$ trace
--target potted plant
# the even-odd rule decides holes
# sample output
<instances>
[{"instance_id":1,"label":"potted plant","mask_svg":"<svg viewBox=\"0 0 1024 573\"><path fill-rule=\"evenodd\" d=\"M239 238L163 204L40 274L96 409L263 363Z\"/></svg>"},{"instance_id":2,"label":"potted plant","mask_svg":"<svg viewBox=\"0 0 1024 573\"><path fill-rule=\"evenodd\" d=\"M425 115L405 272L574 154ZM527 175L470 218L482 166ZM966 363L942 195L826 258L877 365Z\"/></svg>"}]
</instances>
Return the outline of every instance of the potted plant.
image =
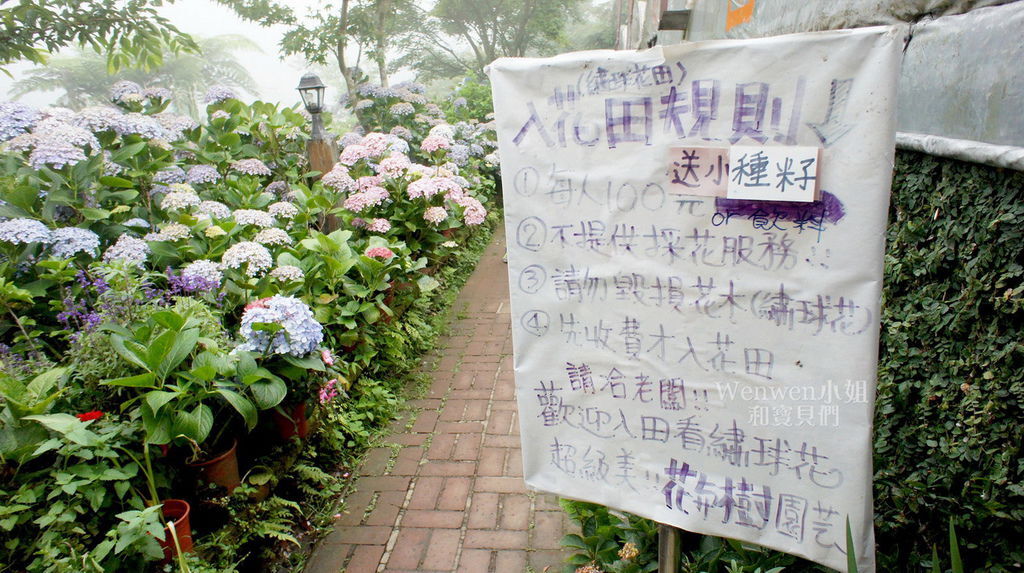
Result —
<instances>
[{"instance_id":1,"label":"potted plant","mask_svg":"<svg viewBox=\"0 0 1024 573\"><path fill-rule=\"evenodd\" d=\"M106 324L112 346L121 357L143 371L139 374L103 381L106 385L136 388L137 395L125 402L124 408L137 410L142 421L146 444L166 446L174 442L192 449L191 461L200 463L219 457L223 452L233 450L234 438L231 431L239 415L246 429L251 430L256 425L258 408L274 407L285 396L283 383L268 372L260 372L251 357L231 355L214 340L200 336L200 328L195 320L171 310L153 312L145 321L131 328ZM238 484L237 461L234 470L219 482L230 490ZM200 466L201 472L212 478L213 473Z\"/></svg>"},{"instance_id":2,"label":"potted plant","mask_svg":"<svg viewBox=\"0 0 1024 573\"><path fill-rule=\"evenodd\" d=\"M334 358L330 351L319 348L323 338L323 328L315 318L309 306L298 298L276 295L255 301L247 306L241 320L240 334L243 341L237 349L251 352L259 366L256 371L270 372L284 381L288 391L274 408L272 415L282 437L287 439L293 436L304 438L309 433L308 408L310 401L329 380L345 380L335 367Z\"/></svg>"}]
</instances>

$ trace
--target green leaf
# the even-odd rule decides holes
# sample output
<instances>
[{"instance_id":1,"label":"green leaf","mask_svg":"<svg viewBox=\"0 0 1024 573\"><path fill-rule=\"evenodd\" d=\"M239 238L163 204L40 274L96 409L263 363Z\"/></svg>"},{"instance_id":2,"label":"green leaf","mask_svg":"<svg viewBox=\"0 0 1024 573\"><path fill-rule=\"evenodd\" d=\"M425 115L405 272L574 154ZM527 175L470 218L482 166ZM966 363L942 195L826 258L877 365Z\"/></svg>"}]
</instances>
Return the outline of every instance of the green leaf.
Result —
<instances>
[{"instance_id":1,"label":"green leaf","mask_svg":"<svg viewBox=\"0 0 1024 573\"><path fill-rule=\"evenodd\" d=\"M261 410L266 410L274 407L281 403L287 394L287 385L280 379L275 377L270 379L264 379L258 380L249 385L256 406Z\"/></svg>"},{"instance_id":2,"label":"green leaf","mask_svg":"<svg viewBox=\"0 0 1024 573\"><path fill-rule=\"evenodd\" d=\"M65 367L57 367L49 370L38 375L28 384L26 389L37 397L41 397L49 392L65 375L69 369Z\"/></svg>"},{"instance_id":3,"label":"green leaf","mask_svg":"<svg viewBox=\"0 0 1024 573\"><path fill-rule=\"evenodd\" d=\"M79 211L87 221L97 221L110 219L110 211L99 208L81 208Z\"/></svg>"},{"instance_id":4,"label":"green leaf","mask_svg":"<svg viewBox=\"0 0 1024 573\"><path fill-rule=\"evenodd\" d=\"M579 535L575 534L568 534L562 537L560 542L562 546L567 547L576 548L586 550L587 546L583 539Z\"/></svg>"},{"instance_id":5,"label":"green leaf","mask_svg":"<svg viewBox=\"0 0 1024 573\"><path fill-rule=\"evenodd\" d=\"M960 553L960 547L952 516L949 516L949 544L950 548L952 572L955 573L963 573L964 569Z\"/></svg>"},{"instance_id":6,"label":"green leaf","mask_svg":"<svg viewBox=\"0 0 1024 573\"><path fill-rule=\"evenodd\" d=\"M144 399L154 416L156 415L163 406L178 396L177 392L154 390L144 394Z\"/></svg>"},{"instance_id":7,"label":"green leaf","mask_svg":"<svg viewBox=\"0 0 1024 573\"><path fill-rule=\"evenodd\" d=\"M850 523L849 516L846 517L846 538L847 560L848 573L858 573L857 561L855 551L855 547L852 529Z\"/></svg>"},{"instance_id":8,"label":"green leaf","mask_svg":"<svg viewBox=\"0 0 1024 573\"><path fill-rule=\"evenodd\" d=\"M162 378L167 376L177 368L185 358L187 358L195 348L200 336L199 328L182 330L177 334L169 351L161 362L157 370L157 374Z\"/></svg>"},{"instance_id":9,"label":"green leaf","mask_svg":"<svg viewBox=\"0 0 1024 573\"><path fill-rule=\"evenodd\" d=\"M105 380L100 383L106 385L147 388L155 388L155 376L152 372L138 375Z\"/></svg>"},{"instance_id":10,"label":"green leaf","mask_svg":"<svg viewBox=\"0 0 1024 573\"><path fill-rule=\"evenodd\" d=\"M248 430L252 430L255 426L257 422L257 411L254 405L247 399L240 394L234 391L226 389L218 389L217 391L243 418Z\"/></svg>"},{"instance_id":11,"label":"green leaf","mask_svg":"<svg viewBox=\"0 0 1024 573\"><path fill-rule=\"evenodd\" d=\"M110 187L125 188L130 188L134 187L134 183L132 181L118 177L112 176L101 176L99 179L100 184Z\"/></svg>"},{"instance_id":12,"label":"green leaf","mask_svg":"<svg viewBox=\"0 0 1024 573\"><path fill-rule=\"evenodd\" d=\"M77 428L81 428L83 423L74 416L63 413L29 416L24 419L35 421L41 424L49 429L61 434L66 434Z\"/></svg>"},{"instance_id":13,"label":"green leaf","mask_svg":"<svg viewBox=\"0 0 1024 573\"><path fill-rule=\"evenodd\" d=\"M145 347L138 343L125 338L119 334L113 333L109 336L112 347L118 355L127 361L147 371L152 370L145 360L146 354Z\"/></svg>"},{"instance_id":14,"label":"green leaf","mask_svg":"<svg viewBox=\"0 0 1024 573\"><path fill-rule=\"evenodd\" d=\"M440 286L440 283L432 276L425 275L416 280L419 289L422 293L426 293L434 290Z\"/></svg>"},{"instance_id":15,"label":"green leaf","mask_svg":"<svg viewBox=\"0 0 1024 573\"><path fill-rule=\"evenodd\" d=\"M325 366L319 355L314 354L303 357L297 357L290 355L285 355L284 357L287 362L292 365L303 369L321 371L325 371Z\"/></svg>"}]
</instances>

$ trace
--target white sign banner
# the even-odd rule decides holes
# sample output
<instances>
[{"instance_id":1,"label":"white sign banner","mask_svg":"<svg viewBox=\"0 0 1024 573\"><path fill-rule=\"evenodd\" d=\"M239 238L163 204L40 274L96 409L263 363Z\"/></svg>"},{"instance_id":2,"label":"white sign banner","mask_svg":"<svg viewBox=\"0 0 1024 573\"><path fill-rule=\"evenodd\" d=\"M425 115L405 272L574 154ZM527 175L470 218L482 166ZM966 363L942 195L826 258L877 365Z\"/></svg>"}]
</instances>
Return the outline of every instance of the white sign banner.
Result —
<instances>
[{"instance_id":1,"label":"white sign banner","mask_svg":"<svg viewBox=\"0 0 1024 573\"><path fill-rule=\"evenodd\" d=\"M594 51L541 59L499 59L490 68L497 121L505 201L516 376L526 483L535 489L618 508L691 531L740 539L796 554L835 568L846 569L846 521L852 526L860 571L874 571L871 434L877 355L883 249L893 156L895 87L904 35L901 28L867 28L753 40L692 43L635 52Z\"/></svg>"}]
</instances>

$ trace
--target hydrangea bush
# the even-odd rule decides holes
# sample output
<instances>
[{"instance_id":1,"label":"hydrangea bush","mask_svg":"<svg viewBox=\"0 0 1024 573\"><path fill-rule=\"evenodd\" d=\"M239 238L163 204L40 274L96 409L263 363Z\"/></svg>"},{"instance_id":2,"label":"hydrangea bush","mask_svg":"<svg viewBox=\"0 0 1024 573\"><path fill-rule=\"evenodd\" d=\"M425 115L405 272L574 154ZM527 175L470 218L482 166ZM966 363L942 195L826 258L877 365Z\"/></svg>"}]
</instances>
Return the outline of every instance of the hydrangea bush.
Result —
<instances>
[{"instance_id":1,"label":"hydrangea bush","mask_svg":"<svg viewBox=\"0 0 1024 573\"><path fill-rule=\"evenodd\" d=\"M203 122L167 112L170 94L164 88L120 82L110 89L110 105L74 110L55 108L36 110L18 103L0 103L0 293L4 309L0 330L0 395L54 369L53 385L62 390L31 412L59 416L84 412L94 415L77 423L126 428L117 447L131 454L125 480L142 480L142 445L160 410L175 407L167 386L146 390L146 370L128 355L184 347L181 373L159 371L181 387L208 388L205 400L216 407L169 413L175 424L194 422L201 436L229 427L242 433L255 424L257 413L239 405L243 393L261 410L285 402L342 407L354 375L386 352L380 337L402 303L438 285L423 269L457 247L447 235L471 232L485 220L495 190L483 158L493 150L493 133L476 122L447 126L442 108L427 101L421 86L361 87L357 116L380 127L341 137L337 167L319 180L307 175L305 144L309 123L301 111L260 102L245 105L228 88L210 88ZM122 557L153 558L150 543L136 542L123 518L92 516L85 529L66 528L40 542L34 509L0 504L0 542L22 557L3 565L31 571L51 571L53 564L93 559L109 570L139 567ZM5 499L46 494L55 482L48 469L75 463L37 446L58 434L0 402L0 454L22 471L0 487ZM137 496L125 494L102 502L124 510L143 506ZM131 523L139 529L155 522L151 512ZM155 468L162 487L169 483L163 463ZM171 434L151 443L185 444ZM13 423L20 429L16 439L7 439ZM132 492L146 491L145 482L133 483ZM285 380L281 396L273 380Z\"/></svg>"}]
</instances>

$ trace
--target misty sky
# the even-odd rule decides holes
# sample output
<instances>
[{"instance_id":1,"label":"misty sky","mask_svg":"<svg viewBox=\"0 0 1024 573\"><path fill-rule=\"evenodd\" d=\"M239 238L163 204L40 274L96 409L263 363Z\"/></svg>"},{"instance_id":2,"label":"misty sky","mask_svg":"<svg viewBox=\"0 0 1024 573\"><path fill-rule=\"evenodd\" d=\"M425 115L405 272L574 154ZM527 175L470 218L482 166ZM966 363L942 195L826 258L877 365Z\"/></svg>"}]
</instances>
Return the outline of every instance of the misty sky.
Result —
<instances>
[{"instance_id":1,"label":"misty sky","mask_svg":"<svg viewBox=\"0 0 1024 573\"><path fill-rule=\"evenodd\" d=\"M300 102L296 87L302 74L307 70L301 57L291 57L284 63L278 58L277 45L284 30L283 26L262 28L254 24L244 22L229 9L215 4L208 0L179 0L174 4L160 9L182 31L197 36L211 36L223 34L237 34L247 36L259 45L264 52L238 51L236 56L254 78L259 87L259 99L291 105ZM22 97L20 101L37 106L49 105L59 96L61 92L50 92L41 94L32 94ZM305 14L307 7L319 4L314 0L286 0L282 3L292 6L301 14ZM13 80L0 73L0 101L9 99L8 90ZM9 66L8 70L17 78L25 69L31 69L30 65L20 63ZM325 83L329 84L327 95L328 101L335 101L340 94L337 86L331 85L325 76Z\"/></svg>"}]
</instances>

